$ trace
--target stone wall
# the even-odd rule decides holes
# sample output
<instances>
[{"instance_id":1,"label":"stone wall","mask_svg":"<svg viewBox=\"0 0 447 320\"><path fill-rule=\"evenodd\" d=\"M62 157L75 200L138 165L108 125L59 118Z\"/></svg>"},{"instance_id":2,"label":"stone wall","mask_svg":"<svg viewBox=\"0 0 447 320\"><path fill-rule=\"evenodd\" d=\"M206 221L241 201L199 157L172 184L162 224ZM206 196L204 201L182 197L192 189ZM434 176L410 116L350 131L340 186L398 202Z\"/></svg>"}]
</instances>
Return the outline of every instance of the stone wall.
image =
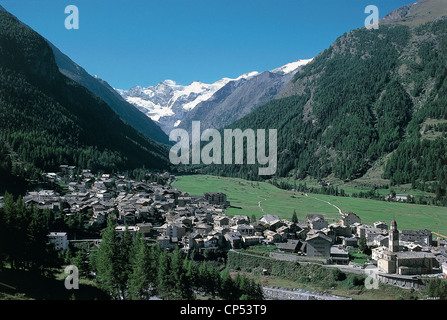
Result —
<instances>
[{"instance_id":1,"label":"stone wall","mask_svg":"<svg viewBox=\"0 0 447 320\"><path fill-rule=\"evenodd\" d=\"M274 287L263 287L264 294L264 298L268 300L352 300L352 299L330 295L329 294L315 293L306 291L299 289L289 289Z\"/></svg>"},{"instance_id":2,"label":"stone wall","mask_svg":"<svg viewBox=\"0 0 447 320\"><path fill-rule=\"evenodd\" d=\"M406 289L424 289L426 286L424 281L423 281L418 277L407 277L395 275L378 274L377 277L380 282L400 287Z\"/></svg>"}]
</instances>

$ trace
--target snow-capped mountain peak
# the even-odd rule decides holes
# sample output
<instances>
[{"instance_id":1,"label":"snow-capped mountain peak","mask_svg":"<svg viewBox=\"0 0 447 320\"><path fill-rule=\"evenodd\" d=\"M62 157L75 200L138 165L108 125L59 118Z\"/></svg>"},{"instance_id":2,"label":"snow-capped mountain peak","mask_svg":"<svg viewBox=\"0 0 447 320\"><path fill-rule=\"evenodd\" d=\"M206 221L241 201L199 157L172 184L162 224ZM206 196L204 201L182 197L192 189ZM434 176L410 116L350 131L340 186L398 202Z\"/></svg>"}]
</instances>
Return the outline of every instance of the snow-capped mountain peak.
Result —
<instances>
[{"instance_id":1,"label":"snow-capped mountain peak","mask_svg":"<svg viewBox=\"0 0 447 320\"><path fill-rule=\"evenodd\" d=\"M186 114L192 110L200 103L208 100L218 91L230 82L247 81L261 74L257 71L253 71L241 75L235 78L231 78L225 77L210 84L203 83L200 81L194 81L187 85L180 84L173 80L169 79L163 81L154 86L143 87L139 86L135 86L127 90L115 89L125 100L135 106L153 120L159 123L164 131L168 132L179 124ZM311 61L311 59L307 60L299 60L273 70L269 72L285 75L292 72L301 66Z\"/></svg>"},{"instance_id":2,"label":"snow-capped mountain peak","mask_svg":"<svg viewBox=\"0 0 447 320\"><path fill-rule=\"evenodd\" d=\"M313 60L314 59L303 59L293 62L289 63L281 67L275 69L270 72L274 73L287 74L291 72L296 71L298 68L303 66L307 64Z\"/></svg>"}]
</instances>

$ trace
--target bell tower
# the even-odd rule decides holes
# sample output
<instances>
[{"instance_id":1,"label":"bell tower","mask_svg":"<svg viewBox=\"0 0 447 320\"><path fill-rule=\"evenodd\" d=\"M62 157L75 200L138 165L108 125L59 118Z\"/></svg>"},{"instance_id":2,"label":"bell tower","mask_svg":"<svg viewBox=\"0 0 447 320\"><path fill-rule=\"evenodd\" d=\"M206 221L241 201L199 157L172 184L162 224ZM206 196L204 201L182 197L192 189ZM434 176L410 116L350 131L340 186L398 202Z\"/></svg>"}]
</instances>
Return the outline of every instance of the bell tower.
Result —
<instances>
[{"instance_id":1,"label":"bell tower","mask_svg":"<svg viewBox=\"0 0 447 320\"><path fill-rule=\"evenodd\" d=\"M395 220L393 219L391 223L391 225L389 233L389 250L392 252L398 252L399 250L399 233L397 228L397 224Z\"/></svg>"}]
</instances>

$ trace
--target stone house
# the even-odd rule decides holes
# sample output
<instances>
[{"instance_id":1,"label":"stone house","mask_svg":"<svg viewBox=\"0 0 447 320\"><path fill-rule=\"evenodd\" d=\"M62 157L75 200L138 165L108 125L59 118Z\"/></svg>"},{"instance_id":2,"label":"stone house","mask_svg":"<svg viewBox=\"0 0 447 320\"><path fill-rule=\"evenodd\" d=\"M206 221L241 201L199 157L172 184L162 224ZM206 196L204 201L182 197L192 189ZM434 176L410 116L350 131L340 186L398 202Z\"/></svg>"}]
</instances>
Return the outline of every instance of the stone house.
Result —
<instances>
[{"instance_id":1,"label":"stone house","mask_svg":"<svg viewBox=\"0 0 447 320\"><path fill-rule=\"evenodd\" d=\"M265 228L266 230L265 223L260 221L254 221L256 222L251 222L250 225L252 225L255 231L255 233L260 233L264 232Z\"/></svg>"},{"instance_id":2,"label":"stone house","mask_svg":"<svg viewBox=\"0 0 447 320\"><path fill-rule=\"evenodd\" d=\"M358 238L365 237L369 245L375 240L373 239L379 235L383 235L384 233L383 229L372 227L374 226L366 225L362 225L356 229L357 233L358 234L356 234Z\"/></svg>"},{"instance_id":3,"label":"stone house","mask_svg":"<svg viewBox=\"0 0 447 320\"><path fill-rule=\"evenodd\" d=\"M342 243L345 248L353 248L358 247L358 238L356 237L343 237Z\"/></svg>"},{"instance_id":4,"label":"stone house","mask_svg":"<svg viewBox=\"0 0 447 320\"><path fill-rule=\"evenodd\" d=\"M339 224L332 224L328 227L335 232L335 236L336 238L341 237L351 237L352 233L351 227L346 227Z\"/></svg>"},{"instance_id":5,"label":"stone house","mask_svg":"<svg viewBox=\"0 0 447 320\"><path fill-rule=\"evenodd\" d=\"M376 228L382 229L382 230L386 231L388 230L388 226L385 222L379 221L375 222L374 222L373 226Z\"/></svg>"},{"instance_id":6,"label":"stone house","mask_svg":"<svg viewBox=\"0 0 447 320\"><path fill-rule=\"evenodd\" d=\"M278 244L278 249L281 251L291 253L297 253L302 245L301 241L299 240L292 239L288 239L287 242Z\"/></svg>"},{"instance_id":7,"label":"stone house","mask_svg":"<svg viewBox=\"0 0 447 320\"><path fill-rule=\"evenodd\" d=\"M167 228L166 229L165 234L171 238L180 238L184 236L186 232L186 229L184 225L182 224L177 223L175 224L168 224Z\"/></svg>"},{"instance_id":8,"label":"stone house","mask_svg":"<svg viewBox=\"0 0 447 320\"><path fill-rule=\"evenodd\" d=\"M199 223L193 226L193 232L196 232L201 234L204 235L208 234L209 232L213 230L213 226L211 224L205 223Z\"/></svg>"},{"instance_id":9,"label":"stone house","mask_svg":"<svg viewBox=\"0 0 447 320\"><path fill-rule=\"evenodd\" d=\"M328 223L325 219L323 215L312 214L308 214L306 217L306 221L309 228L316 230L318 230L323 229L328 227Z\"/></svg>"},{"instance_id":10,"label":"stone house","mask_svg":"<svg viewBox=\"0 0 447 320\"><path fill-rule=\"evenodd\" d=\"M204 196L205 200L210 204L215 205L219 205L224 206L228 205L227 202L227 198L226 194L219 192L207 192L209 193L205 193Z\"/></svg>"},{"instance_id":11,"label":"stone house","mask_svg":"<svg viewBox=\"0 0 447 320\"><path fill-rule=\"evenodd\" d=\"M389 243L389 237L387 236L381 235L377 235L373 240L373 245L376 246L383 246L388 247Z\"/></svg>"},{"instance_id":12,"label":"stone house","mask_svg":"<svg viewBox=\"0 0 447 320\"><path fill-rule=\"evenodd\" d=\"M244 224L248 224L250 223L250 219L245 215L236 215L230 219L230 225L235 226L233 225Z\"/></svg>"},{"instance_id":13,"label":"stone house","mask_svg":"<svg viewBox=\"0 0 447 320\"><path fill-rule=\"evenodd\" d=\"M224 236L226 241L229 243L232 249L237 249L241 248L242 241L241 239L242 237L240 233L238 232L227 232Z\"/></svg>"},{"instance_id":14,"label":"stone house","mask_svg":"<svg viewBox=\"0 0 447 320\"><path fill-rule=\"evenodd\" d=\"M146 237L150 235L152 228L152 224L150 223L139 223L135 225L139 228L139 232L141 233Z\"/></svg>"},{"instance_id":15,"label":"stone house","mask_svg":"<svg viewBox=\"0 0 447 320\"><path fill-rule=\"evenodd\" d=\"M122 214L120 214L120 219L123 224L132 225L133 225L137 222L136 221L135 211L129 211Z\"/></svg>"},{"instance_id":16,"label":"stone house","mask_svg":"<svg viewBox=\"0 0 447 320\"><path fill-rule=\"evenodd\" d=\"M361 223L361 219L354 213L350 211L344 214L343 215L341 219L341 225L345 227L348 227L355 223Z\"/></svg>"},{"instance_id":17,"label":"stone house","mask_svg":"<svg viewBox=\"0 0 447 320\"><path fill-rule=\"evenodd\" d=\"M159 245L161 249L175 249L175 247L179 244L176 242L171 240L173 239L168 236L164 235L165 236L158 236L156 239L156 241Z\"/></svg>"},{"instance_id":18,"label":"stone house","mask_svg":"<svg viewBox=\"0 0 447 320\"><path fill-rule=\"evenodd\" d=\"M213 221L215 226L219 227L228 226L230 221L228 217L229 216L223 215L220 215L213 217Z\"/></svg>"},{"instance_id":19,"label":"stone house","mask_svg":"<svg viewBox=\"0 0 447 320\"><path fill-rule=\"evenodd\" d=\"M139 234L140 228L137 226L127 226L127 229L130 234L132 237L132 239L135 239L136 236L138 232ZM117 231L119 239L123 240L126 227L125 225L119 225L115 227L115 230Z\"/></svg>"},{"instance_id":20,"label":"stone house","mask_svg":"<svg viewBox=\"0 0 447 320\"><path fill-rule=\"evenodd\" d=\"M242 235L242 244L246 247L260 244L261 241L263 237L254 235L248 236L250 235Z\"/></svg>"},{"instance_id":21,"label":"stone house","mask_svg":"<svg viewBox=\"0 0 447 320\"><path fill-rule=\"evenodd\" d=\"M255 234L254 227L248 224L238 224L233 226L232 227L231 225L230 230L234 232L239 232L241 235L252 236Z\"/></svg>"},{"instance_id":22,"label":"stone house","mask_svg":"<svg viewBox=\"0 0 447 320\"><path fill-rule=\"evenodd\" d=\"M432 234L430 230L425 229L423 230L399 230L400 236L401 241L415 242L422 243L426 245L431 245L432 239Z\"/></svg>"},{"instance_id":23,"label":"stone house","mask_svg":"<svg viewBox=\"0 0 447 320\"><path fill-rule=\"evenodd\" d=\"M207 235L203 240L204 244L204 248L213 248L218 247L218 237L211 235Z\"/></svg>"},{"instance_id":24,"label":"stone house","mask_svg":"<svg viewBox=\"0 0 447 320\"><path fill-rule=\"evenodd\" d=\"M263 235L266 240L271 243L277 243L282 241L282 237L276 232L269 230L265 230Z\"/></svg>"},{"instance_id":25,"label":"stone house","mask_svg":"<svg viewBox=\"0 0 447 320\"><path fill-rule=\"evenodd\" d=\"M274 231L278 228L284 225L284 224L279 218L277 215L267 214L268 215L264 215L258 220L264 223L266 227L267 228L273 231Z\"/></svg>"},{"instance_id":26,"label":"stone house","mask_svg":"<svg viewBox=\"0 0 447 320\"><path fill-rule=\"evenodd\" d=\"M306 244L307 256L318 257L325 257L329 258L330 256L330 250L332 242L331 238L321 233L315 233L317 234L312 234L307 236L306 240Z\"/></svg>"},{"instance_id":27,"label":"stone house","mask_svg":"<svg viewBox=\"0 0 447 320\"><path fill-rule=\"evenodd\" d=\"M346 265L349 264L349 253L340 246L334 245L336 246L331 246L330 251L330 257L332 262L336 264L342 265Z\"/></svg>"}]
</instances>

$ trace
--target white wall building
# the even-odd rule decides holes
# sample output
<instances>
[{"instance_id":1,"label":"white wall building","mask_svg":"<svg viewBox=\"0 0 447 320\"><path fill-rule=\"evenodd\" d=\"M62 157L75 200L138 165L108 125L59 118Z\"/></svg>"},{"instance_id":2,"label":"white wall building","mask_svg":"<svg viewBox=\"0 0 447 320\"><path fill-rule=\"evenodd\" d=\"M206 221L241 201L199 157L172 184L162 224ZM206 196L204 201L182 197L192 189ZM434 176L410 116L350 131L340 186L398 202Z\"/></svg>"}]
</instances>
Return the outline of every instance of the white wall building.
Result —
<instances>
[{"instance_id":1,"label":"white wall building","mask_svg":"<svg viewBox=\"0 0 447 320\"><path fill-rule=\"evenodd\" d=\"M68 246L68 240L67 233L65 232L52 232L48 235L49 241L50 243L54 244L56 250L62 250L64 253Z\"/></svg>"}]
</instances>

